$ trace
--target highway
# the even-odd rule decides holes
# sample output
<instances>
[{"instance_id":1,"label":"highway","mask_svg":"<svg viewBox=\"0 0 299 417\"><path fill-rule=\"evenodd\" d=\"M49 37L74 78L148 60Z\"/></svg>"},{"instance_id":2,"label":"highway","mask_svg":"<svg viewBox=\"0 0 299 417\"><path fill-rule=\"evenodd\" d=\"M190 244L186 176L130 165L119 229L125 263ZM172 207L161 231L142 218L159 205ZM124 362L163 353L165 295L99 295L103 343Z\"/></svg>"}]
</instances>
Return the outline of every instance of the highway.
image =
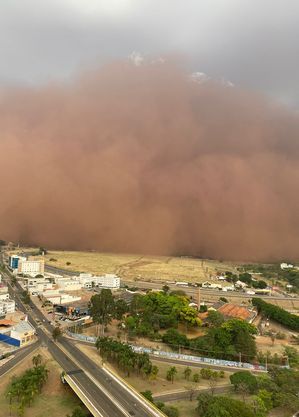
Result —
<instances>
[{"instance_id":1,"label":"highway","mask_svg":"<svg viewBox=\"0 0 299 417\"><path fill-rule=\"evenodd\" d=\"M19 309L26 313L31 324L36 328L37 334L41 343L47 346L50 352L53 357L67 373L71 372L74 381L98 410L103 417L121 417L135 415L139 417L150 417L158 414L155 410L150 408L147 404L140 400L138 396L126 389L118 382L113 379L104 369L95 366L95 364L69 340L61 336L56 344L52 339L51 335L53 328L42 313L31 301L30 306L33 311L27 311L20 298L20 293L22 289L18 283L14 289L10 284L9 276L5 272L5 276L11 297L15 299ZM42 325L38 326L36 319L41 321Z\"/></svg>"},{"instance_id":2,"label":"highway","mask_svg":"<svg viewBox=\"0 0 299 417\"><path fill-rule=\"evenodd\" d=\"M247 294L243 292L235 292L231 291L227 292L220 290L216 290L205 288L200 288L201 296L204 300L205 296L222 297L251 299L255 297L264 299L265 300L280 301L284 300L295 301L299 302L299 297L288 297L281 295L282 296L274 295L276 296L264 295L253 295ZM130 287L135 287L141 289L152 289L156 290L161 289L164 285L168 285L171 290L182 290L188 295L192 297L197 301L198 291L197 287L182 286L178 286L174 284L168 284L165 282L158 282L136 281L121 280L121 283ZM54 267L47 264L45 267L46 270L53 273L67 275L71 276L78 275L80 273L71 271L61 268Z\"/></svg>"}]
</instances>

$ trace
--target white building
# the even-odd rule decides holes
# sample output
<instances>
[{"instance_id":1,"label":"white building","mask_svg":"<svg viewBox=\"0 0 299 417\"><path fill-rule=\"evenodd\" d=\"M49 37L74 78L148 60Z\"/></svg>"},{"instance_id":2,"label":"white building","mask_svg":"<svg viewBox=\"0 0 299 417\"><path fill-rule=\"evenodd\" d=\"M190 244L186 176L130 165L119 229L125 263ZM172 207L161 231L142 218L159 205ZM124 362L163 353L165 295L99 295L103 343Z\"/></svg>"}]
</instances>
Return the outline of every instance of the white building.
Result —
<instances>
[{"instance_id":1,"label":"white building","mask_svg":"<svg viewBox=\"0 0 299 417\"><path fill-rule=\"evenodd\" d=\"M94 286L104 288L108 288L115 289L120 287L120 279L117 275L113 274L106 274L102 276L94 276L91 274L83 273L76 277L73 278L81 283L81 287L86 288L91 288Z\"/></svg>"},{"instance_id":2,"label":"white building","mask_svg":"<svg viewBox=\"0 0 299 417\"><path fill-rule=\"evenodd\" d=\"M222 289L222 285L218 284L215 284L208 281L204 282L203 281L202 286L203 288L218 289Z\"/></svg>"},{"instance_id":3,"label":"white building","mask_svg":"<svg viewBox=\"0 0 299 417\"><path fill-rule=\"evenodd\" d=\"M0 315L5 315L10 313L14 313L15 311L15 301L13 300L8 299L4 301L0 301Z\"/></svg>"},{"instance_id":4,"label":"white building","mask_svg":"<svg viewBox=\"0 0 299 417\"><path fill-rule=\"evenodd\" d=\"M83 285L79 282L73 279L65 278L61 278L56 280L56 283L59 289L60 289L68 291L76 291L81 290L82 286Z\"/></svg>"},{"instance_id":5,"label":"white building","mask_svg":"<svg viewBox=\"0 0 299 417\"><path fill-rule=\"evenodd\" d=\"M19 260L18 267L18 274L22 274L29 275L33 277L44 274L44 260L33 260L27 259L29 260Z\"/></svg>"},{"instance_id":6,"label":"white building","mask_svg":"<svg viewBox=\"0 0 299 417\"><path fill-rule=\"evenodd\" d=\"M295 265L285 263L281 263L280 266L280 267L282 270L287 269L293 268L294 266Z\"/></svg>"},{"instance_id":7,"label":"white building","mask_svg":"<svg viewBox=\"0 0 299 417\"><path fill-rule=\"evenodd\" d=\"M8 292L6 293L0 293L0 301L5 301L9 299L9 294Z\"/></svg>"},{"instance_id":8,"label":"white building","mask_svg":"<svg viewBox=\"0 0 299 417\"><path fill-rule=\"evenodd\" d=\"M46 296L47 300L51 302L53 305L56 304L65 304L81 300L81 297L79 296L74 296L67 294L55 294L57 295Z\"/></svg>"}]
</instances>

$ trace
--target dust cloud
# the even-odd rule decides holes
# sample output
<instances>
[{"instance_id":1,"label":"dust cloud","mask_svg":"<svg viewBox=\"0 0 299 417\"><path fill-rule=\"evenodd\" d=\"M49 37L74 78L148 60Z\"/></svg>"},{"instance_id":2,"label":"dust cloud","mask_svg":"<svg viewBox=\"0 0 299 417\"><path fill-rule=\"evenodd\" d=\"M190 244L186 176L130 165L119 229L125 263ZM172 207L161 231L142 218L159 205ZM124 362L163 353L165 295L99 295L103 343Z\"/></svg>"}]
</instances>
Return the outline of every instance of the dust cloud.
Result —
<instances>
[{"instance_id":1,"label":"dust cloud","mask_svg":"<svg viewBox=\"0 0 299 417\"><path fill-rule=\"evenodd\" d=\"M127 62L117 62L96 70L90 71L64 84L54 83L42 87L1 89L0 98L0 171L1 175L0 212L0 234L3 239L55 248L96 250L129 253L188 255L235 260L274 260L299 258L299 143L299 123L298 114L269 101L258 94L212 82L194 83L181 65L170 63L136 66Z\"/></svg>"}]
</instances>

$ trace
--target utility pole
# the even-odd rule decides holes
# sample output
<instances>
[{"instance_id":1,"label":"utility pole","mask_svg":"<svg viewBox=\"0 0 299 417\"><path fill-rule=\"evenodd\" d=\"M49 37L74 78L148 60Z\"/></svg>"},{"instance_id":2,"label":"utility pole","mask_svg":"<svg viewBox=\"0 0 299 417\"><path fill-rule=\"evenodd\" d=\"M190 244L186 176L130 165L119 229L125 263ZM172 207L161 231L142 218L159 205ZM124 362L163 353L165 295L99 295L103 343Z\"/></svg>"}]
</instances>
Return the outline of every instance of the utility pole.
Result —
<instances>
[{"instance_id":1,"label":"utility pole","mask_svg":"<svg viewBox=\"0 0 299 417\"><path fill-rule=\"evenodd\" d=\"M239 353L239 364L240 368L242 365L242 355L240 351Z\"/></svg>"}]
</instances>

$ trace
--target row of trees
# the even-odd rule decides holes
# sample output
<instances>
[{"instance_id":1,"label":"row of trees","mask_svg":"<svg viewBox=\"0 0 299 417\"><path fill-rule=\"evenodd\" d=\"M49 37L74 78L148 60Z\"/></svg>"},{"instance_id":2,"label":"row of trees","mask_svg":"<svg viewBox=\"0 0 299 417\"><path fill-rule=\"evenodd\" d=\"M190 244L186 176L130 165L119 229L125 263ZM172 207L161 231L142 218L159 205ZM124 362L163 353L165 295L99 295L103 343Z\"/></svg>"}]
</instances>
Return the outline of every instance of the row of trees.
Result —
<instances>
[{"instance_id":1,"label":"row of trees","mask_svg":"<svg viewBox=\"0 0 299 417\"><path fill-rule=\"evenodd\" d=\"M34 356L32 360L34 367L26 370L24 374L18 377L13 377L6 394L10 404L10 411L15 410L19 416L23 415L26 407L30 407L35 397L40 394L43 386L47 380L48 376L48 370L44 364L42 364L42 357L39 353L38 355Z\"/></svg>"},{"instance_id":2,"label":"row of trees","mask_svg":"<svg viewBox=\"0 0 299 417\"><path fill-rule=\"evenodd\" d=\"M211 319L209 327L205 335L192 339L188 339L185 335L181 334L177 329L168 329L163 336L162 340L173 348L178 350L183 347L193 350L196 353L208 357L228 359L235 360L239 360L240 354L244 361L251 361L256 355L256 344L254 335L257 331L256 327L242 320L232 319L224 322L222 317L217 317L221 314L216 312Z\"/></svg>"},{"instance_id":3,"label":"row of trees","mask_svg":"<svg viewBox=\"0 0 299 417\"><path fill-rule=\"evenodd\" d=\"M159 370L157 366L153 365L147 353L140 353L133 351L132 347L127 344L117 341L111 338L105 337L99 337L96 342L96 347L99 351L103 359L115 363L117 367L121 369L129 376L132 371L135 371L138 375L142 375L152 379L156 378Z\"/></svg>"},{"instance_id":4,"label":"row of trees","mask_svg":"<svg viewBox=\"0 0 299 417\"><path fill-rule=\"evenodd\" d=\"M252 304L258 309L259 313L261 313L268 318L272 319L281 324L287 327L292 330L299 331L299 317L286 311L284 309L267 302L259 298L252 298Z\"/></svg>"}]
</instances>

